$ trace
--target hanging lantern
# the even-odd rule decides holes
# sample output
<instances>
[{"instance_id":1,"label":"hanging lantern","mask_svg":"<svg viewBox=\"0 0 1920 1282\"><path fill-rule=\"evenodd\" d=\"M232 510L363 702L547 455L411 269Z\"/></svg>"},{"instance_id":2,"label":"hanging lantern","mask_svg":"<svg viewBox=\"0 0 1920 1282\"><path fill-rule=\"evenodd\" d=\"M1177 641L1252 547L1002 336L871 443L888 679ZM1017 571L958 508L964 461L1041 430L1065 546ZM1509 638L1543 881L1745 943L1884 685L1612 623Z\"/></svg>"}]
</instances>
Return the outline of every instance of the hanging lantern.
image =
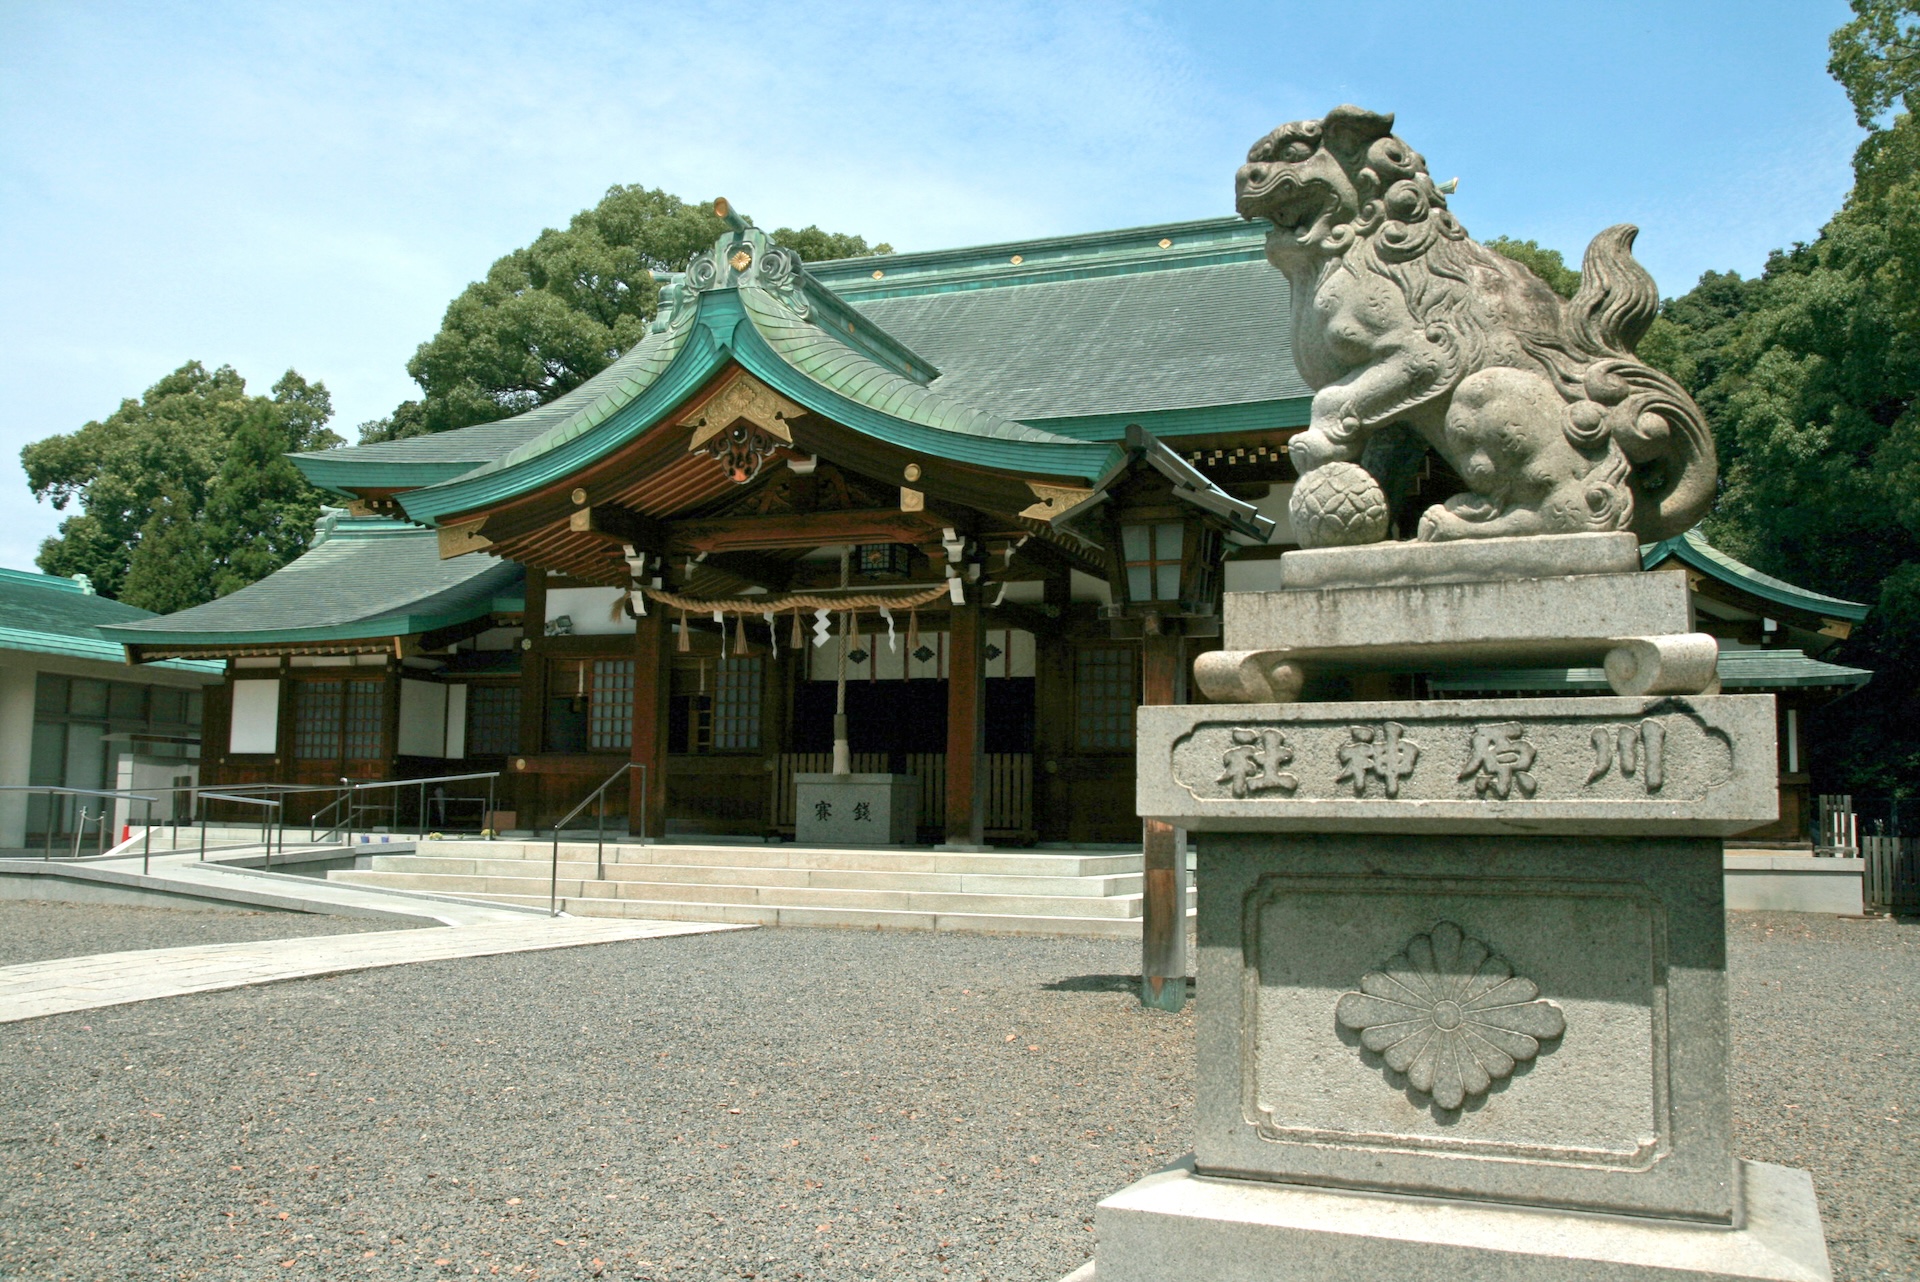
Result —
<instances>
[{"instance_id":1,"label":"hanging lantern","mask_svg":"<svg viewBox=\"0 0 1920 1282\"><path fill-rule=\"evenodd\" d=\"M853 562L854 572L867 579L905 578L910 576L915 548L907 543L858 544L854 549Z\"/></svg>"},{"instance_id":2,"label":"hanging lantern","mask_svg":"<svg viewBox=\"0 0 1920 1282\"><path fill-rule=\"evenodd\" d=\"M1182 596L1182 569L1187 530L1184 521L1125 521L1120 525L1122 558L1126 576L1126 596L1130 604L1179 601Z\"/></svg>"}]
</instances>

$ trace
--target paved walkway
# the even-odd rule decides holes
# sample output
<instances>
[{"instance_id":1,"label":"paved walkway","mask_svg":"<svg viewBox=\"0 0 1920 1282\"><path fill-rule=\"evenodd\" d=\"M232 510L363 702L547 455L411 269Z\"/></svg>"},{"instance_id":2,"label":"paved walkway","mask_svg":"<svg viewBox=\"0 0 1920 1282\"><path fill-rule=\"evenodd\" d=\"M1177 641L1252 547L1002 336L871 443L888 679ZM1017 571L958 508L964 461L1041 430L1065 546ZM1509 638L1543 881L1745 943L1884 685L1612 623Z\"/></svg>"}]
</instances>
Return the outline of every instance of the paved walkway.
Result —
<instances>
[{"instance_id":1,"label":"paved walkway","mask_svg":"<svg viewBox=\"0 0 1920 1282\"><path fill-rule=\"evenodd\" d=\"M526 908L411 892L394 892L330 881L323 878L232 866L213 861L200 862L193 854L152 858L149 874L172 884L168 887L187 894L199 890L251 890L299 900L308 911L359 909L382 913L413 915L460 927L527 921L530 914ZM136 857L97 864L136 872L141 865ZM367 848L374 853L381 853L376 846Z\"/></svg>"},{"instance_id":2,"label":"paved walkway","mask_svg":"<svg viewBox=\"0 0 1920 1282\"><path fill-rule=\"evenodd\" d=\"M0 1022L10 1022L67 1012L320 975L430 961L750 928L737 925L564 917L485 924L146 950L66 958L0 968Z\"/></svg>"},{"instance_id":3,"label":"paved walkway","mask_svg":"<svg viewBox=\"0 0 1920 1282\"><path fill-rule=\"evenodd\" d=\"M319 877L228 865L214 860L200 861L196 851L156 851L145 861L137 850L131 853L79 861L0 857L0 872L66 877L266 908L363 916L409 917L457 927L544 919L545 910L477 901L420 892L356 886ZM369 853L386 853L377 847L367 847Z\"/></svg>"}]
</instances>

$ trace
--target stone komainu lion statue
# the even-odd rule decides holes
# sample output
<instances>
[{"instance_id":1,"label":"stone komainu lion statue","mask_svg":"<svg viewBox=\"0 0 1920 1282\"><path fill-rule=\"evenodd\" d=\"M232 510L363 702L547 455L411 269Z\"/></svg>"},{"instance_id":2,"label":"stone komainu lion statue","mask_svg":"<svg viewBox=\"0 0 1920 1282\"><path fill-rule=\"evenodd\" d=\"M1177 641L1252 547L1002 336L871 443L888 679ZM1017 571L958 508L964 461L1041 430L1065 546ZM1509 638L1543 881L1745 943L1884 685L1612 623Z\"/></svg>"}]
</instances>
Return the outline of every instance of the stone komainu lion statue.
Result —
<instances>
[{"instance_id":1,"label":"stone komainu lion statue","mask_svg":"<svg viewBox=\"0 0 1920 1282\"><path fill-rule=\"evenodd\" d=\"M1452 464L1470 490L1426 511L1417 533L1421 540L1627 530L1649 542L1681 532L1703 517L1713 498L1716 470L1714 448L1699 407L1673 380L1634 358L1634 349L1657 313L1655 283L1630 255L1637 228L1620 224L1599 233L1586 252L1579 291L1564 301L1531 271L1469 239L1417 153L1391 132L1393 117L1342 105L1320 120L1285 124L1254 145L1235 182L1239 214L1272 222L1266 254L1292 284L1295 362L1315 394L1309 426L1290 443L1301 476L1331 461L1359 461L1370 437L1394 424L1410 427Z\"/></svg>"}]
</instances>

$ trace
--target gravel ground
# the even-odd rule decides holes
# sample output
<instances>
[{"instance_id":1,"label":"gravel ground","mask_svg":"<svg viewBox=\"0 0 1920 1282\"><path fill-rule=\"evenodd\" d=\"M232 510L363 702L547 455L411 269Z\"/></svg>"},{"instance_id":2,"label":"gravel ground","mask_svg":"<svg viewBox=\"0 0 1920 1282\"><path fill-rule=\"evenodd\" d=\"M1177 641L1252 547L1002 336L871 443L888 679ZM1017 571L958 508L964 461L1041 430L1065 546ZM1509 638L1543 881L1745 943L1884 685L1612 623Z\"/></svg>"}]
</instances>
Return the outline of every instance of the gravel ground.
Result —
<instances>
[{"instance_id":1,"label":"gravel ground","mask_svg":"<svg viewBox=\"0 0 1920 1282\"><path fill-rule=\"evenodd\" d=\"M1743 1157L1810 1170L1822 1213L1836 1280L1847 1282L1920 1277L1920 1092L1920 920L1859 920L1786 913L1742 913L1729 915L1730 1000L1733 1036L1733 1091L1736 1134Z\"/></svg>"},{"instance_id":2,"label":"gravel ground","mask_svg":"<svg viewBox=\"0 0 1920 1282\"><path fill-rule=\"evenodd\" d=\"M290 912L182 909L28 900L0 900L0 966L106 952L401 929L411 928L405 922Z\"/></svg>"},{"instance_id":3,"label":"gravel ground","mask_svg":"<svg viewBox=\"0 0 1920 1282\"><path fill-rule=\"evenodd\" d=\"M0 1033L0 1276L34 1279L336 1277L909 1278L1052 1282L1088 1257L1093 1203L1191 1145L1192 1016L1142 1011L1128 993L1138 947L1098 942L791 930L760 930L403 967L44 1019ZM1920 983L1920 926L1740 918L1733 935L1741 1142L1749 1155L1813 1168L1842 1280L1912 1277L1920 1265L1910 1223L1920 1146L1899 1147L1887 1121L1913 1084L1914 1021L1904 1018Z\"/></svg>"}]
</instances>

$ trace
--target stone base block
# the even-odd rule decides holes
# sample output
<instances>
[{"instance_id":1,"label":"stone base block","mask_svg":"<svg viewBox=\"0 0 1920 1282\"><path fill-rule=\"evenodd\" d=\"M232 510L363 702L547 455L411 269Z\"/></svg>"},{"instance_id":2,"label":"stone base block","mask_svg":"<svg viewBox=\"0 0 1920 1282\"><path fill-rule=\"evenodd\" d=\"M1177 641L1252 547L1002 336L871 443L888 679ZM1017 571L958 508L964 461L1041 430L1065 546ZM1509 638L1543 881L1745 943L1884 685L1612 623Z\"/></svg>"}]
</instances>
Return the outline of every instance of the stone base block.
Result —
<instances>
[{"instance_id":1,"label":"stone base block","mask_svg":"<svg viewBox=\"0 0 1920 1282\"><path fill-rule=\"evenodd\" d=\"M1736 911L1786 911L1856 916L1864 913L1864 858L1841 858L1731 850L1724 855L1726 907Z\"/></svg>"},{"instance_id":2,"label":"stone base block","mask_svg":"<svg viewBox=\"0 0 1920 1282\"><path fill-rule=\"evenodd\" d=\"M1829 1282L1831 1273L1811 1180L1804 1170L1742 1162L1746 1215L1739 1228L1712 1227L1689 1222L1542 1210L1504 1205L1350 1192L1197 1176L1187 1164L1152 1174L1106 1199L1096 1208L1098 1244L1093 1275L1100 1282L1407 1282L1442 1278L1457 1282L1677 1282L1748 1279Z\"/></svg>"},{"instance_id":3,"label":"stone base block","mask_svg":"<svg viewBox=\"0 0 1920 1282\"><path fill-rule=\"evenodd\" d=\"M879 773L853 773L845 775L796 773L796 840L801 843L840 845L911 845L916 835L919 782L914 776Z\"/></svg>"}]
</instances>

